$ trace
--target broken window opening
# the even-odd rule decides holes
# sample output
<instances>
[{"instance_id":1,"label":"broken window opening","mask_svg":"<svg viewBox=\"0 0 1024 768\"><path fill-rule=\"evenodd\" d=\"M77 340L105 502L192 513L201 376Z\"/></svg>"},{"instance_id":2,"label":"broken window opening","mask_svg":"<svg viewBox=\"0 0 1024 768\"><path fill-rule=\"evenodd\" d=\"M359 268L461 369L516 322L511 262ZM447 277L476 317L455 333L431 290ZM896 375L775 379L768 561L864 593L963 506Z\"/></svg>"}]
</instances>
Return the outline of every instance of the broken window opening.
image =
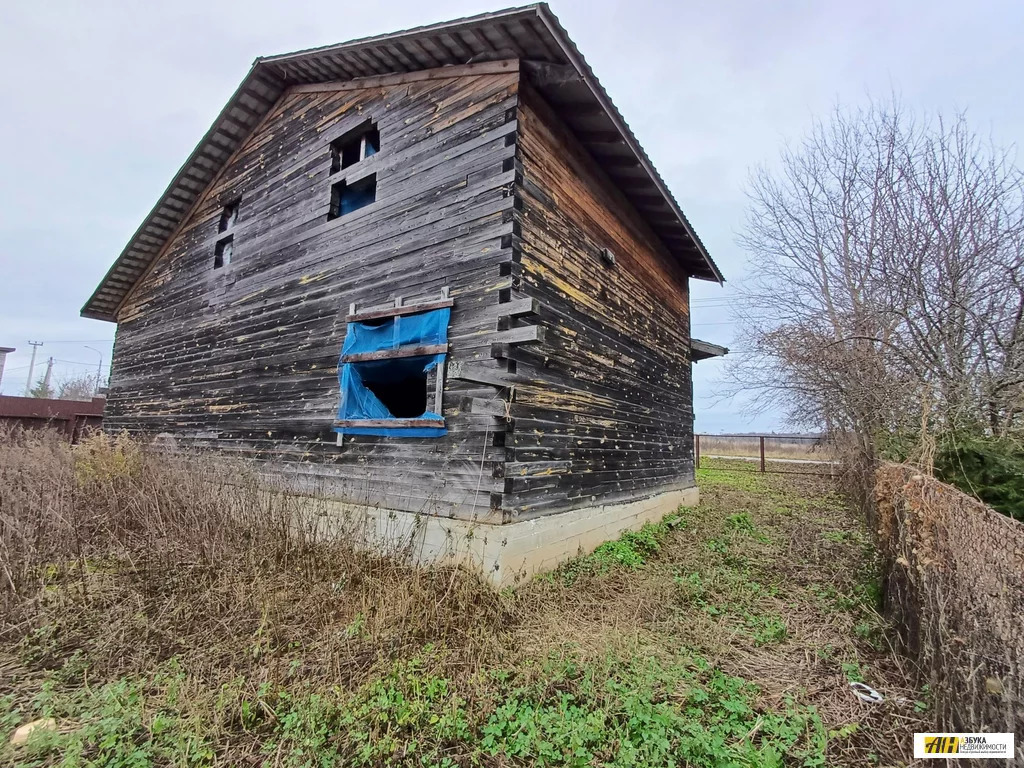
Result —
<instances>
[{"instance_id":1,"label":"broken window opening","mask_svg":"<svg viewBox=\"0 0 1024 768\"><path fill-rule=\"evenodd\" d=\"M334 428L336 433L386 437L441 437L447 433L442 413L445 365L448 350L447 333L451 302L444 293L444 301L424 304L424 309L416 310L397 301L392 311L377 310L358 315L353 304L348 318L346 336L339 360L340 402Z\"/></svg>"},{"instance_id":2,"label":"broken window opening","mask_svg":"<svg viewBox=\"0 0 1024 768\"><path fill-rule=\"evenodd\" d=\"M348 133L331 143L331 174L347 168L379 152L380 148L380 135L374 123L370 123Z\"/></svg>"},{"instance_id":3,"label":"broken window opening","mask_svg":"<svg viewBox=\"0 0 1024 768\"><path fill-rule=\"evenodd\" d=\"M372 174L351 184L345 181L338 182L332 186L331 206L328 215L328 221L360 209L376 201L376 175Z\"/></svg>"},{"instance_id":4,"label":"broken window opening","mask_svg":"<svg viewBox=\"0 0 1024 768\"><path fill-rule=\"evenodd\" d=\"M230 235L217 242L215 249L214 269L218 269L230 264L233 253L233 235Z\"/></svg>"},{"instance_id":5,"label":"broken window opening","mask_svg":"<svg viewBox=\"0 0 1024 768\"><path fill-rule=\"evenodd\" d=\"M430 388L429 384L430 374L434 367L434 356L400 358L356 365L363 384L383 405L394 419L422 417L428 410Z\"/></svg>"}]
</instances>

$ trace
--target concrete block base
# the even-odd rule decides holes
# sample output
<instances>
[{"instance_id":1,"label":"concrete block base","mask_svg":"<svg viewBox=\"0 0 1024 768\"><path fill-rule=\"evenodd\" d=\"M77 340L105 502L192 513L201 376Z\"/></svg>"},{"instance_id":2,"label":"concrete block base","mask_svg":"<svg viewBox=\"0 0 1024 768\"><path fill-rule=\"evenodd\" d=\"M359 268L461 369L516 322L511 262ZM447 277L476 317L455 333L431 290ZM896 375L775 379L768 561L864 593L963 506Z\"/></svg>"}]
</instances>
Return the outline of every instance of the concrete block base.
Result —
<instances>
[{"instance_id":1,"label":"concrete block base","mask_svg":"<svg viewBox=\"0 0 1024 768\"><path fill-rule=\"evenodd\" d=\"M540 572L551 570L572 557L590 552L604 542L615 539L626 530L637 530L649 522L658 521L681 506L695 506L699 500L698 488L692 487L665 492L635 501L586 507L502 525L483 524L319 499L308 512L316 519L321 534L355 540L361 546L373 547L420 563L437 562L459 563L478 570L497 587L515 584Z\"/></svg>"}]
</instances>

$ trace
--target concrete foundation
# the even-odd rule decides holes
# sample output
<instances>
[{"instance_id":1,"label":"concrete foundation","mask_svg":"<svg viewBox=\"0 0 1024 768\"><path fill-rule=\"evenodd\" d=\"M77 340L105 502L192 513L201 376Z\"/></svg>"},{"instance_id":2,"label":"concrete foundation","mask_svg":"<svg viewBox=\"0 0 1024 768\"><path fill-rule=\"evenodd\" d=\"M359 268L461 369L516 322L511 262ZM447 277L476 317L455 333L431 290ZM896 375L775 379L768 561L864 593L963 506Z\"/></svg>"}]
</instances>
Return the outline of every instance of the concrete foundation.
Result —
<instances>
[{"instance_id":1,"label":"concrete foundation","mask_svg":"<svg viewBox=\"0 0 1024 768\"><path fill-rule=\"evenodd\" d=\"M355 539L362 545L376 548L423 563L434 562L459 563L478 570L497 587L515 584L540 572L551 570L576 555L589 553L604 542L615 539L626 530L637 530L648 522L658 521L681 506L695 506L699 500L698 488L691 487L661 493L635 501L586 507L502 525L483 524L318 499L312 512L326 535Z\"/></svg>"}]
</instances>

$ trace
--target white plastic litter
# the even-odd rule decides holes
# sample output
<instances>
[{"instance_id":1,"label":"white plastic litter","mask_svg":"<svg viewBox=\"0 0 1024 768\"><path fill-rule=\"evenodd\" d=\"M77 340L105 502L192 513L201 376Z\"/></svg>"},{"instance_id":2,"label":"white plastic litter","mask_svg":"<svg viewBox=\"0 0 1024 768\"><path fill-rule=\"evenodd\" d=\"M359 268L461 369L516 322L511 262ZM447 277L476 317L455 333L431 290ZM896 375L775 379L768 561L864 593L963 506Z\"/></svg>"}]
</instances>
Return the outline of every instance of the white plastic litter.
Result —
<instances>
[{"instance_id":1,"label":"white plastic litter","mask_svg":"<svg viewBox=\"0 0 1024 768\"><path fill-rule=\"evenodd\" d=\"M852 691L860 700L870 703L880 703L885 700L882 695L874 689L867 685L861 682L850 682L849 684Z\"/></svg>"}]
</instances>

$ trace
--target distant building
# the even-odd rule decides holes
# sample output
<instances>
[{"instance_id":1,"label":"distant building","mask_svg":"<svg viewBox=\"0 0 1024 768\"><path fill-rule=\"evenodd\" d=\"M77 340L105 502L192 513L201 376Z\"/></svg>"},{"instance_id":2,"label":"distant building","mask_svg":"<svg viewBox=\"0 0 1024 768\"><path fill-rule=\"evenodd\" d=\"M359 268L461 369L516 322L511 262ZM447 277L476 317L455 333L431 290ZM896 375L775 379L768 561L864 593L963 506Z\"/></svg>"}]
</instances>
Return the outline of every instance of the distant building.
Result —
<instances>
[{"instance_id":1,"label":"distant building","mask_svg":"<svg viewBox=\"0 0 1024 768\"><path fill-rule=\"evenodd\" d=\"M0 385L2 385L3 375L7 354L16 351L16 348L10 347L0 347Z\"/></svg>"},{"instance_id":2,"label":"distant building","mask_svg":"<svg viewBox=\"0 0 1024 768\"><path fill-rule=\"evenodd\" d=\"M495 527L469 547L479 563L499 582L551 564L695 499L691 362L725 350L690 340L689 279L721 281L721 275L657 172L582 56L544 3L353 42L259 59L83 309L83 315L118 322L106 416L107 428L219 449L226 454L268 460L299 489L314 484L336 498L376 509L423 514L422 554L438 554L445 536L477 523Z\"/></svg>"}]
</instances>

